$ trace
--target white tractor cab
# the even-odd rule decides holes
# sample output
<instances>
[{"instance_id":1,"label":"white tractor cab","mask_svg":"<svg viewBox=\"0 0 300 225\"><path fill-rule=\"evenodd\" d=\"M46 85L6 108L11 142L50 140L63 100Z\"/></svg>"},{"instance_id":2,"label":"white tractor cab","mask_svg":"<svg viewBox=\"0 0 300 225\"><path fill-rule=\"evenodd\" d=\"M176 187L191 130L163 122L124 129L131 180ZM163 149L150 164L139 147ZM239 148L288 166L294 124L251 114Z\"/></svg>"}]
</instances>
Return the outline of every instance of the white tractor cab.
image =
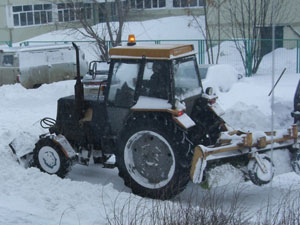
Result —
<instances>
[{"instance_id":1,"label":"white tractor cab","mask_svg":"<svg viewBox=\"0 0 300 225\"><path fill-rule=\"evenodd\" d=\"M0 85L8 84L21 83L26 88L34 88L38 87L42 84L47 83L57 82L57 81L73 79L76 77L76 58L75 58L73 46L64 44L65 45L58 45L14 47L7 47L0 49ZM80 73L82 76L87 72L88 68L84 53L80 51Z\"/></svg>"}]
</instances>

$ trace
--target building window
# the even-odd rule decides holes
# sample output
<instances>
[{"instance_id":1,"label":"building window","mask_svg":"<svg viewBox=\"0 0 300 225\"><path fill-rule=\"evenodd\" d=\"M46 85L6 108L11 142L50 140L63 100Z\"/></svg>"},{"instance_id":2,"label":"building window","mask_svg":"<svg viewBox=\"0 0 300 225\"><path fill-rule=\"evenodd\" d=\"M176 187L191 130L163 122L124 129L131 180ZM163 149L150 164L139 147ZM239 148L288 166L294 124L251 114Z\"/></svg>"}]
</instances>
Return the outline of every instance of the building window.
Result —
<instances>
[{"instance_id":1,"label":"building window","mask_svg":"<svg viewBox=\"0 0 300 225\"><path fill-rule=\"evenodd\" d=\"M136 8L136 0L130 0L130 8Z\"/></svg>"},{"instance_id":2,"label":"building window","mask_svg":"<svg viewBox=\"0 0 300 225\"><path fill-rule=\"evenodd\" d=\"M34 25L51 23L53 22L52 11L52 4L37 4L35 5L31 5L13 6L12 8L13 14L13 18L14 26L18 27L19 26L30 26Z\"/></svg>"},{"instance_id":3,"label":"building window","mask_svg":"<svg viewBox=\"0 0 300 225\"><path fill-rule=\"evenodd\" d=\"M165 7L166 7L166 1L164 0L159 0L159 6L160 8Z\"/></svg>"},{"instance_id":4,"label":"building window","mask_svg":"<svg viewBox=\"0 0 300 225\"><path fill-rule=\"evenodd\" d=\"M151 1L146 1L145 4L145 8L151 8Z\"/></svg>"},{"instance_id":5,"label":"building window","mask_svg":"<svg viewBox=\"0 0 300 225\"><path fill-rule=\"evenodd\" d=\"M193 7L197 6L198 0L190 0L189 2L189 6L192 7ZM201 6L201 3L200 2L203 2L201 0L199 1L199 6Z\"/></svg>"},{"instance_id":6,"label":"building window","mask_svg":"<svg viewBox=\"0 0 300 225\"><path fill-rule=\"evenodd\" d=\"M92 17L92 7L90 3L85 3L85 4L77 2L78 3L60 3L57 5L58 13L58 21L61 22L77 21L81 19L91 19Z\"/></svg>"},{"instance_id":7,"label":"building window","mask_svg":"<svg viewBox=\"0 0 300 225\"><path fill-rule=\"evenodd\" d=\"M203 6L203 0L173 0L173 7L192 7Z\"/></svg>"},{"instance_id":8,"label":"building window","mask_svg":"<svg viewBox=\"0 0 300 225\"><path fill-rule=\"evenodd\" d=\"M137 8L140 9L144 8L143 5L144 0L136 0L137 4Z\"/></svg>"},{"instance_id":9,"label":"building window","mask_svg":"<svg viewBox=\"0 0 300 225\"><path fill-rule=\"evenodd\" d=\"M99 6L99 22L105 22L107 19L111 21L116 21L118 20L118 16L117 11L118 13L117 4L115 2L112 2L108 3L100 3Z\"/></svg>"},{"instance_id":10,"label":"building window","mask_svg":"<svg viewBox=\"0 0 300 225\"><path fill-rule=\"evenodd\" d=\"M166 0L130 0L130 8L142 9L159 8L157 7L161 8L166 7Z\"/></svg>"}]
</instances>

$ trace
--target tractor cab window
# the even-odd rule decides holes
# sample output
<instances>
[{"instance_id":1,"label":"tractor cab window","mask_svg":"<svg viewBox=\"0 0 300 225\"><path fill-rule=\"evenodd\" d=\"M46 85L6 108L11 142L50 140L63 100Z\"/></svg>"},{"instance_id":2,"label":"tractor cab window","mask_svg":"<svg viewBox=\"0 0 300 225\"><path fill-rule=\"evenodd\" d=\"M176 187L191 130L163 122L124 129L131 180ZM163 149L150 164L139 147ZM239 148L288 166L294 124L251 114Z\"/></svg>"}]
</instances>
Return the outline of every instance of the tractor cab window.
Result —
<instances>
[{"instance_id":1,"label":"tractor cab window","mask_svg":"<svg viewBox=\"0 0 300 225\"><path fill-rule=\"evenodd\" d=\"M116 62L115 64L114 62L113 72L108 97L108 102L120 107L129 107L133 105L134 103L134 96L136 85L139 68L139 64L137 63L132 63Z\"/></svg>"},{"instance_id":2,"label":"tractor cab window","mask_svg":"<svg viewBox=\"0 0 300 225\"><path fill-rule=\"evenodd\" d=\"M200 94L202 91L202 87L201 83L194 58L195 57L190 57L184 60L179 60L174 62L174 74L175 90L175 96L181 100L193 95Z\"/></svg>"},{"instance_id":3,"label":"tractor cab window","mask_svg":"<svg viewBox=\"0 0 300 225\"><path fill-rule=\"evenodd\" d=\"M168 97L168 86L169 88L168 81L168 66L167 62L163 61L156 61L152 62L147 62L145 66L140 95L145 96L157 98L167 99Z\"/></svg>"}]
</instances>

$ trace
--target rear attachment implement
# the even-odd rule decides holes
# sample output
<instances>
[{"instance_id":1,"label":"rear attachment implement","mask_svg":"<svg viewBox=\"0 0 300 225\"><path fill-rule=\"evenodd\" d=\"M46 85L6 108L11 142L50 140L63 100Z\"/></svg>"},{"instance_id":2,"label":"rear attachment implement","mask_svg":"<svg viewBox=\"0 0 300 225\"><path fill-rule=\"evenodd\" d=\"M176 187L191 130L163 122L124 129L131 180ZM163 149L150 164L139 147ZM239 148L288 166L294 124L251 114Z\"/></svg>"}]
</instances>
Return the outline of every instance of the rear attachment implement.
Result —
<instances>
[{"instance_id":1,"label":"rear attachment implement","mask_svg":"<svg viewBox=\"0 0 300 225\"><path fill-rule=\"evenodd\" d=\"M248 174L253 183L260 185L265 184L271 181L274 174L273 163L270 157L262 153L267 153L273 147L274 150L287 148L292 155L291 162L292 167L295 172L300 175L300 158L298 136L298 129L297 125L293 125L292 128L286 130L271 132L259 132L247 133L235 130L235 131L222 132L220 137L215 145L209 146L198 145L195 148L190 175L193 182L198 183L203 182L204 172L208 164L213 161L237 157L243 155L248 157Z\"/></svg>"}]
</instances>

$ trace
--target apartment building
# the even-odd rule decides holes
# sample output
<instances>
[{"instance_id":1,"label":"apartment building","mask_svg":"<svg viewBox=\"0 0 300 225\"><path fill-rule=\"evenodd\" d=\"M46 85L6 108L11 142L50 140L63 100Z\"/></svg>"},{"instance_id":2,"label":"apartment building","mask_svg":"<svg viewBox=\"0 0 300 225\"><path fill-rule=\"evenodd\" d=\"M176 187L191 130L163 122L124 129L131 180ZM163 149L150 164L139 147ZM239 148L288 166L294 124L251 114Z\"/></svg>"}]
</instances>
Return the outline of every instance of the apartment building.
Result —
<instances>
[{"instance_id":1,"label":"apartment building","mask_svg":"<svg viewBox=\"0 0 300 225\"><path fill-rule=\"evenodd\" d=\"M84 16L94 24L104 21L104 17L99 8L103 6L105 0L75 0L70 3L70 0L66 0L65 3L61 0L52 1L38 0L1 0L0 5L0 41L6 41L17 42L48 32L65 28L68 23L76 23L79 19L76 14L76 10L80 9L84 14ZM132 21L152 19L170 16L185 15L187 8L189 8L199 15L203 12L203 0L127 0L129 4L130 8L128 20ZM115 1L109 1L112 19L116 18L117 11L115 5Z\"/></svg>"}]
</instances>

